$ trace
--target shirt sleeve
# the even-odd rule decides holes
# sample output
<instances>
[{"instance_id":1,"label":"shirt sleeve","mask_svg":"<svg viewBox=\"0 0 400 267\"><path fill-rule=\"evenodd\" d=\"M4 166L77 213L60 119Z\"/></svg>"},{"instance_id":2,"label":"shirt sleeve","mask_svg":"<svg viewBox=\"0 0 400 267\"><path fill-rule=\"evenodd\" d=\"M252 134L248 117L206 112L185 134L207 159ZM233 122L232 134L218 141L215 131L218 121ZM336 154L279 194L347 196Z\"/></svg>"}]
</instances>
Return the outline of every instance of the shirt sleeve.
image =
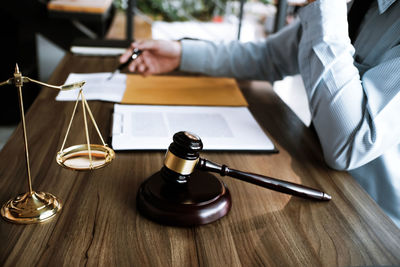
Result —
<instances>
[{"instance_id":1,"label":"shirt sleeve","mask_svg":"<svg viewBox=\"0 0 400 267\"><path fill-rule=\"evenodd\" d=\"M300 72L304 81L309 100L313 122L321 143L326 162L332 167L338 169L353 169L368 163L381 155L389 148L400 143L400 76L398 72L400 65L400 46L394 47L387 51L378 64L365 72L361 78L353 60L354 49L348 36L347 11L346 0L318 0L303 8L300 12L300 17L303 33L300 41L298 59Z\"/></svg>"},{"instance_id":2,"label":"shirt sleeve","mask_svg":"<svg viewBox=\"0 0 400 267\"><path fill-rule=\"evenodd\" d=\"M298 46L301 30L299 21L287 27L263 41L255 43L241 43L237 41L233 41L228 43L217 43L206 41L182 40L182 55L181 59L180 70L201 73L214 76L234 77L240 79L267 80L271 82L282 79L285 76L299 73L297 60Z\"/></svg>"}]
</instances>

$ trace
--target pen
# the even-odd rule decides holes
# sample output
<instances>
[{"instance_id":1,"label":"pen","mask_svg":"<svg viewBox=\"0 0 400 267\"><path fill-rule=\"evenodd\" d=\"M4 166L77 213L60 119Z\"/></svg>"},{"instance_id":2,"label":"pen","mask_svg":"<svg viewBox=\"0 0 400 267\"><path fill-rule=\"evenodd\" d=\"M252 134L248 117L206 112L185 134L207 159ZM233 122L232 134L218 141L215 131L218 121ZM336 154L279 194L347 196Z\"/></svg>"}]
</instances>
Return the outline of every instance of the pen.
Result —
<instances>
[{"instance_id":1,"label":"pen","mask_svg":"<svg viewBox=\"0 0 400 267\"><path fill-rule=\"evenodd\" d=\"M119 72L133 61L137 59L142 53L143 51L137 48L133 49L132 53L128 60L124 63L120 64L117 69L113 72L111 74L108 78L107 80L110 80L116 73L120 73Z\"/></svg>"}]
</instances>

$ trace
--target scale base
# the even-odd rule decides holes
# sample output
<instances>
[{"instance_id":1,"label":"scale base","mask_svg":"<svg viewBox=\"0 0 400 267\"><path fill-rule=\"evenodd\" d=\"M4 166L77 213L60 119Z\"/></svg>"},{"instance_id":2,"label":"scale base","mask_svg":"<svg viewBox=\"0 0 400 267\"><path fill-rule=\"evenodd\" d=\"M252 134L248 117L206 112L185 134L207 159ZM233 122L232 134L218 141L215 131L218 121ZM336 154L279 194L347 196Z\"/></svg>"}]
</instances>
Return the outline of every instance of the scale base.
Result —
<instances>
[{"instance_id":1,"label":"scale base","mask_svg":"<svg viewBox=\"0 0 400 267\"><path fill-rule=\"evenodd\" d=\"M173 184L165 182L160 173L156 173L143 182L139 189L137 196L137 205L138 209L145 217L162 224L177 226L192 226L206 224L216 221L228 213L232 205L231 198L228 188L218 179L214 175L207 173L195 171L190 177L185 184Z\"/></svg>"},{"instance_id":2,"label":"scale base","mask_svg":"<svg viewBox=\"0 0 400 267\"><path fill-rule=\"evenodd\" d=\"M55 216L61 209L62 205L59 199L49 193L41 192L37 192L33 191L32 193L29 192L19 195L14 199L9 200L6 204L4 204L1 210L1 214L5 220L13 223L24 224L40 223L48 220Z\"/></svg>"}]
</instances>

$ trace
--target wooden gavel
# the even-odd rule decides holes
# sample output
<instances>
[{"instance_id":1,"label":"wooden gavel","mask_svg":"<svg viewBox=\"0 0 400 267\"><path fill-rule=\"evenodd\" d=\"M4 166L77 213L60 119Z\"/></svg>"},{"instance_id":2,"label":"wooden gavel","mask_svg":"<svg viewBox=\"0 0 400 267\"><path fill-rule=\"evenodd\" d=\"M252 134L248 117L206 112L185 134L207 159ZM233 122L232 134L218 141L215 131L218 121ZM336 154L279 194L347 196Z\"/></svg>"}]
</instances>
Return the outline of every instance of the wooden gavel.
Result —
<instances>
[{"instance_id":1,"label":"wooden gavel","mask_svg":"<svg viewBox=\"0 0 400 267\"><path fill-rule=\"evenodd\" d=\"M163 168L161 170L162 177L169 183L184 184L193 172L195 169L209 172L218 173L222 176L227 176L280 192L300 197L318 200L327 201L331 199L331 196L326 193L320 191L312 188L266 176L241 171L232 169L225 165L221 165L200 157L199 152L202 150L203 146L201 139L195 134L185 131L177 132L173 137L173 143L171 143L165 157Z\"/></svg>"}]
</instances>

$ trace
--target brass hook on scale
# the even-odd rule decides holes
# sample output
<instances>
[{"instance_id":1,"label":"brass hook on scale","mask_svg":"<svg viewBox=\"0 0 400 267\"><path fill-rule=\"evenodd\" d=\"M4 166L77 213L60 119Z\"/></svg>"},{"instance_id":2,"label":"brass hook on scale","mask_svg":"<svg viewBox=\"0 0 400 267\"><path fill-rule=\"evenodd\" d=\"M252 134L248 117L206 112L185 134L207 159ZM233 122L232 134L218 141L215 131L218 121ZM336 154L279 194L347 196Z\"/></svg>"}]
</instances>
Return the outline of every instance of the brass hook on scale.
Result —
<instances>
[{"instance_id":1,"label":"brass hook on scale","mask_svg":"<svg viewBox=\"0 0 400 267\"><path fill-rule=\"evenodd\" d=\"M0 86L13 84L18 88L19 102L23 132L27 175L28 177L28 192L21 194L5 203L1 209L1 214L4 219L13 223L26 224L43 222L52 218L61 210L62 206L61 201L51 193L35 191L32 188L32 180L30 170L28 143L23 103L22 90L23 83L31 82L48 87L60 90L70 90L80 88L77 101L68 128L63 144L56 158L57 163L66 168L77 170L91 170L100 168L110 163L115 157L115 152L107 146L100 134L99 130L82 91L83 81L75 83L59 86L52 85L35 80L28 77L23 77L19 69L17 64L15 68L14 77L0 83ZM80 96L82 99L82 103L87 144L74 146L64 149L65 144L74 116ZM86 115L86 108L103 144L99 145L90 144Z\"/></svg>"}]
</instances>

